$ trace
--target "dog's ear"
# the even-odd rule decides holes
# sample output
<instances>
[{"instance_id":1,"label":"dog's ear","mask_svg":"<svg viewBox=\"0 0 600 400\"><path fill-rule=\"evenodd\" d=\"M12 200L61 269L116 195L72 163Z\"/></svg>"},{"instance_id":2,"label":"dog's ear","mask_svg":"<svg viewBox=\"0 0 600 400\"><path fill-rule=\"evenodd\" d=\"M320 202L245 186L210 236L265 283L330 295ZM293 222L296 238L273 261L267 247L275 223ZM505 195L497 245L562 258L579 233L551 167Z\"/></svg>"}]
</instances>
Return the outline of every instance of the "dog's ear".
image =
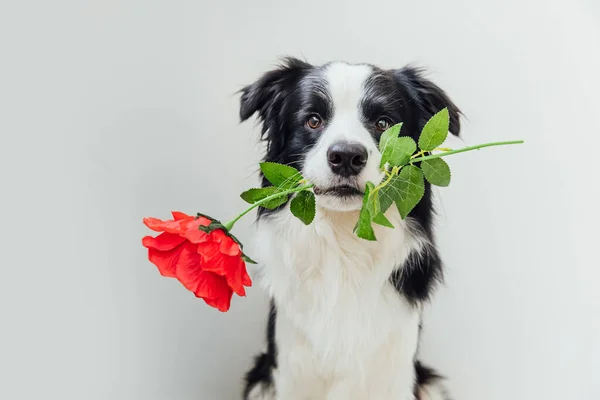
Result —
<instances>
[{"instance_id":1,"label":"dog's ear","mask_svg":"<svg viewBox=\"0 0 600 400\"><path fill-rule=\"evenodd\" d=\"M257 112L259 113L259 117L264 121L268 120L274 113L279 111L282 106L285 99L286 90L291 89L291 85L295 83L302 73L311 66L307 63L298 59L289 57L284 59L278 68L266 73L254 83L245 87L241 90L240 119L244 121L249 118Z\"/></svg>"},{"instance_id":2,"label":"dog's ear","mask_svg":"<svg viewBox=\"0 0 600 400\"><path fill-rule=\"evenodd\" d=\"M448 108L450 122L449 131L457 136L460 134L460 117L462 113L445 92L438 86L424 77L424 70L412 66L408 66L394 71L395 78L406 88L412 101L416 103L424 113L426 118L423 124L436 113L444 108Z\"/></svg>"},{"instance_id":3,"label":"dog's ear","mask_svg":"<svg viewBox=\"0 0 600 400\"><path fill-rule=\"evenodd\" d=\"M241 90L240 119L245 121L257 112L261 123L261 138L267 142L267 159L275 159L278 152L284 148L287 138L287 120L289 99L302 75L309 69L311 65L295 58L286 58L279 67L266 73L254 83L245 87Z\"/></svg>"}]
</instances>

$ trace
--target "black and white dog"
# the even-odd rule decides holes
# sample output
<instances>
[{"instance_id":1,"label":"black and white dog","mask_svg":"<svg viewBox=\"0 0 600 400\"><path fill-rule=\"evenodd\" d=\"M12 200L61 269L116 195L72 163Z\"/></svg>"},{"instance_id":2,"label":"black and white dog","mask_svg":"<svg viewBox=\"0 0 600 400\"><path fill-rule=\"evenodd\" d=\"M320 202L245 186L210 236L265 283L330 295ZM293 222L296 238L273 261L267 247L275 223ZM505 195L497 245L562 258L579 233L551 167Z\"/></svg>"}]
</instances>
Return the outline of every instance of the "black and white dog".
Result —
<instances>
[{"instance_id":1,"label":"black and white dog","mask_svg":"<svg viewBox=\"0 0 600 400\"><path fill-rule=\"evenodd\" d=\"M276 210L259 210L257 252L262 265L258 281L267 289L272 301L267 331L267 350L257 357L253 368L247 373L244 397L248 400L337 400L367 399L376 400L447 400L448 396L439 376L418 361L418 349L422 310L442 276L442 264L435 246L432 228L433 208L430 186L426 187L424 198L404 222L395 207L391 207L386 215L396 228L374 227L377 241L371 242L359 238L353 233L366 182L381 182L379 143L380 134L395 123L403 122L402 135L417 138L425 122L436 112L447 106L450 114L450 131L458 136L460 128L460 111L439 87L425 78L420 70L411 67L395 70L384 70L371 65L336 62L315 66L290 57L280 67L265 74L255 83L242 89L240 117L243 121L258 113L267 147L265 160L295 166L315 187L317 214L313 223L306 226L282 206Z\"/></svg>"}]
</instances>

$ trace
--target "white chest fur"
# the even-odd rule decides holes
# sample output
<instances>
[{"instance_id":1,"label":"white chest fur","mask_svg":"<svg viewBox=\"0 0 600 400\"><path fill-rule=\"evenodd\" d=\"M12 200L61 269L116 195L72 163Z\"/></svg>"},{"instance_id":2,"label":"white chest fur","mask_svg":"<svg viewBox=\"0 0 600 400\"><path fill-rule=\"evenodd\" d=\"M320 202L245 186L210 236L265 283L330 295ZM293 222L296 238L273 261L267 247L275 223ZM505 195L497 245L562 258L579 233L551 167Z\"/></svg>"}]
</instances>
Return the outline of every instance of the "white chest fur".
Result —
<instances>
[{"instance_id":1,"label":"white chest fur","mask_svg":"<svg viewBox=\"0 0 600 400\"><path fill-rule=\"evenodd\" d=\"M375 231L378 240L374 242L365 241L353 234L352 229L358 217L354 212L335 212L319 209L315 221L309 226L304 225L287 210L259 221L258 243L260 259L263 263L258 280L269 292L277 306L276 342L278 349L278 367L275 373L276 398L285 400L316 399L412 399L414 375L413 358L417 348L420 311L398 294L389 282L389 277L395 267L402 265L411 251L420 249L423 243L411 234L392 206L388 216L396 228L392 229L376 226Z\"/></svg>"}]
</instances>

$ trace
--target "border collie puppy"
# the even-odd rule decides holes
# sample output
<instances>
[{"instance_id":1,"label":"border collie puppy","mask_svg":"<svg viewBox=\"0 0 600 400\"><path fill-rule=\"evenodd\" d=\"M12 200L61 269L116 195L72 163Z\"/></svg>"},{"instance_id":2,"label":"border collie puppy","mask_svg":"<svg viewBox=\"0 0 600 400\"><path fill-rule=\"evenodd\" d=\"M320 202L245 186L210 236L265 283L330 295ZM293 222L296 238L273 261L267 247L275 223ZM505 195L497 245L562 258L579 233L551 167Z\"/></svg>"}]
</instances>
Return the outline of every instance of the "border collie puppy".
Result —
<instances>
[{"instance_id":1,"label":"border collie puppy","mask_svg":"<svg viewBox=\"0 0 600 400\"><path fill-rule=\"evenodd\" d=\"M275 210L260 209L258 217L257 252L262 265L256 278L268 292L272 300L268 323L266 351L258 356L252 369L246 374L245 400L448 400L440 375L418 362L418 349L422 309L442 276L442 264L434 243L432 228L433 213L431 189L427 183L424 197L405 221L393 205L386 215L396 228L392 229L374 225L377 242L359 239L353 232L367 181L379 183L382 178L378 142L383 131L399 122L403 123L401 134L417 140L423 126L432 115L446 106L450 112L450 132L458 136L460 128L460 111L439 87L425 78L420 70L410 67L388 71L371 65L335 62L317 66L289 57L276 69L266 73L256 82L242 89L240 116L243 122L257 113L262 126L262 136L267 144L265 160L295 166L315 187L317 210L315 220L308 227L290 213L287 204ZM263 186L269 185L263 176Z\"/></svg>"}]
</instances>

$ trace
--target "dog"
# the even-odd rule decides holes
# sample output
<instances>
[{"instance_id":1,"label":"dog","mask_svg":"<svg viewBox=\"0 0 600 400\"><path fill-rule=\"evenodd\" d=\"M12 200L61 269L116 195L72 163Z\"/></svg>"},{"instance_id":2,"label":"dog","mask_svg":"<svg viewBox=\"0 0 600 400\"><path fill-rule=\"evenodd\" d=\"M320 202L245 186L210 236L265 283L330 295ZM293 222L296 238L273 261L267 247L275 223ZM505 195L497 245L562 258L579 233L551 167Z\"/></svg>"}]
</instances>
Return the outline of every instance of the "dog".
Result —
<instances>
[{"instance_id":1,"label":"dog","mask_svg":"<svg viewBox=\"0 0 600 400\"><path fill-rule=\"evenodd\" d=\"M242 122L257 114L266 150L264 160L294 166L313 184L316 197L316 217L312 224L306 225L291 215L288 203L274 210L258 209L256 249L261 263L256 278L267 291L271 299L265 352L257 356L245 379L244 400L388 400L449 400L443 377L419 361L418 352L423 307L443 278L443 267L434 243L432 192L427 182L424 197L406 219L402 220L395 206L385 213L395 229L374 225L376 241L362 240L353 233L367 182L381 182L379 139L384 130L402 121L401 135L417 139L426 121L444 107L449 110L451 134L459 136L461 112L442 89L425 77L424 70L410 65L399 69L383 69L372 65L332 62L317 66L296 58L286 58L275 68L241 90L240 118ZM270 183L262 175L262 186Z\"/></svg>"}]
</instances>

